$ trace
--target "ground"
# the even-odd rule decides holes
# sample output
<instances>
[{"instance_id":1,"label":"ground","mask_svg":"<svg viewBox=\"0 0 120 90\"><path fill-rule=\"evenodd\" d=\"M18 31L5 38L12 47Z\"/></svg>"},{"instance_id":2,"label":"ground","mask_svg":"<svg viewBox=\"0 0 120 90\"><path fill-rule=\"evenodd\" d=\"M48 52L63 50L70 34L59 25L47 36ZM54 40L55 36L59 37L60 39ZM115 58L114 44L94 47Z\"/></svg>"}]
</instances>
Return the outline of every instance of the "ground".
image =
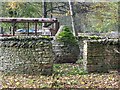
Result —
<instances>
[{"instance_id":1,"label":"ground","mask_svg":"<svg viewBox=\"0 0 120 90\"><path fill-rule=\"evenodd\" d=\"M79 64L55 64L54 67L54 71L52 76L35 75L11 75L13 76L7 75L3 75L2 78L2 87L5 88L37 88L119 88L119 84L120 82L119 80L120 76L117 71L112 71L109 73L89 73L89 74L81 69L80 68Z\"/></svg>"}]
</instances>

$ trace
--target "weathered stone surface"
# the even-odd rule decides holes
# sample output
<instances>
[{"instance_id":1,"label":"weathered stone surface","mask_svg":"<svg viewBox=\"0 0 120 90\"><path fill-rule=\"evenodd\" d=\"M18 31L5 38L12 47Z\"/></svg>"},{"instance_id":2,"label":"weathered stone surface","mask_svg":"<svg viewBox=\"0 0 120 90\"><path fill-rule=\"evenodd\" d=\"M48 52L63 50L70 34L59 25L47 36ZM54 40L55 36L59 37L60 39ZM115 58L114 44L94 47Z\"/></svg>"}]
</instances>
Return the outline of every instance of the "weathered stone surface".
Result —
<instances>
[{"instance_id":1,"label":"weathered stone surface","mask_svg":"<svg viewBox=\"0 0 120 90\"><path fill-rule=\"evenodd\" d=\"M83 42L84 40L92 40L92 42L90 42L91 43L91 46L90 47L94 47L94 48L91 48L91 49L95 49L100 46L102 48L104 49L105 48L99 45L102 45L102 44L112 44L112 43L115 44L118 43L118 39L115 39L120 37L120 33L118 34L116 33L119 37L117 37L115 36L114 38L113 37L107 37L106 33L104 33L103 34L101 33L100 35L97 35L97 34L91 34L91 33L81 33L79 34L78 39L79 40L79 48L80 48L80 57L82 59L83 58L83 47L84 47L84 42ZM112 38L112 39L109 39L109 43L106 38ZM95 42L92 44L93 41L96 40L98 41L96 43ZM114 39L114 42L113 42L113 39ZM100 43L98 44L98 42ZM98 45L97 44L98 44ZM89 46L88 46L89 47ZM96 47L96 48L95 47ZM103 52L104 53L104 52ZM93 55L94 55L94 54Z\"/></svg>"},{"instance_id":2,"label":"weathered stone surface","mask_svg":"<svg viewBox=\"0 0 120 90\"><path fill-rule=\"evenodd\" d=\"M55 55L55 61L53 62L58 63L74 63L78 60L80 51L79 50L79 46L74 46L70 45L69 47L67 44L67 46L59 42L55 41L53 43L53 48Z\"/></svg>"},{"instance_id":3,"label":"weathered stone surface","mask_svg":"<svg viewBox=\"0 0 120 90\"><path fill-rule=\"evenodd\" d=\"M51 39L48 39L40 37L10 37L6 38L1 38L0 41L1 42L0 45L0 71L1 71L5 73L12 73L29 74L43 74L50 75L52 74L54 54L53 53ZM48 67L49 65L49 69ZM45 70L46 69L48 70Z\"/></svg>"},{"instance_id":4,"label":"weathered stone surface","mask_svg":"<svg viewBox=\"0 0 120 90\"><path fill-rule=\"evenodd\" d=\"M120 69L120 64L119 66L120 60L120 51L119 49L120 43L118 39L110 39L106 40L85 40L84 43L83 53L83 57L84 61L83 59L84 69L87 70L89 72L106 72L112 69L116 69L116 70Z\"/></svg>"},{"instance_id":5,"label":"weathered stone surface","mask_svg":"<svg viewBox=\"0 0 120 90\"><path fill-rule=\"evenodd\" d=\"M55 54L55 58L54 62L57 63L74 63L78 60L80 51L79 50L79 46L77 41L75 36L74 38L74 36L71 31L69 27L65 26L61 26L56 35L55 36L55 40L53 42L53 49Z\"/></svg>"}]
</instances>

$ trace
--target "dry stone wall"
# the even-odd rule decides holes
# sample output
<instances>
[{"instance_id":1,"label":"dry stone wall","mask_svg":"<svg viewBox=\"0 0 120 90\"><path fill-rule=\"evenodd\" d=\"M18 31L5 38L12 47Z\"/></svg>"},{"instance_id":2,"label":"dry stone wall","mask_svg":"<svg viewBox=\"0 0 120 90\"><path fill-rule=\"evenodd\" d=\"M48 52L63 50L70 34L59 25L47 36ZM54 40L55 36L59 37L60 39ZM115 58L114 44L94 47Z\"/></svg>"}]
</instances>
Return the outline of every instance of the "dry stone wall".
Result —
<instances>
[{"instance_id":1,"label":"dry stone wall","mask_svg":"<svg viewBox=\"0 0 120 90\"><path fill-rule=\"evenodd\" d=\"M120 69L120 50L119 45L120 47L120 43L119 39L107 39L109 40L104 39L101 39L97 40L86 40L84 41L83 54L83 59L84 69L88 71L89 72L108 72L110 70L115 70L113 69L117 70Z\"/></svg>"},{"instance_id":2,"label":"dry stone wall","mask_svg":"<svg viewBox=\"0 0 120 90\"><path fill-rule=\"evenodd\" d=\"M93 36L82 34L79 36L78 37L79 45L80 53L79 58L82 59L83 59L83 52L84 42L82 41L87 40L95 40L102 39L102 37L100 36L93 35Z\"/></svg>"},{"instance_id":3,"label":"dry stone wall","mask_svg":"<svg viewBox=\"0 0 120 90\"><path fill-rule=\"evenodd\" d=\"M53 50L55 54L55 58L54 63L74 63L79 59L79 55L80 51L79 50L79 46L78 45L72 46L74 45L66 45L60 42L57 42L55 39L53 42Z\"/></svg>"},{"instance_id":4,"label":"dry stone wall","mask_svg":"<svg viewBox=\"0 0 120 90\"><path fill-rule=\"evenodd\" d=\"M74 58L76 59L79 54L79 48L74 51L74 47L72 51L72 49L67 49L64 45L60 44L57 43L50 38L36 37L28 37L24 36L20 37L6 37L8 38L2 37L0 39L0 72L6 73L19 74L38 74L51 75L53 70L53 63L55 59L55 58L62 59L64 59L60 57L57 56L64 55L64 53L68 55L68 56L63 57L66 58L72 59ZM83 60L84 69L88 71L89 72L107 72L112 69L120 69L120 50L119 45L120 47L120 41L117 39L111 39L105 40L107 39L89 40L84 40L80 41L82 39L79 39L80 45L79 43L79 45L82 50L81 56L83 54ZM69 55L69 52L76 53L77 56L72 56L71 54ZM65 49L66 51L66 52L64 51Z\"/></svg>"},{"instance_id":5,"label":"dry stone wall","mask_svg":"<svg viewBox=\"0 0 120 90\"><path fill-rule=\"evenodd\" d=\"M21 36L23 37L14 37L0 38L0 71L4 73L19 74L38 74L51 75L53 70L53 62L54 56L52 48L52 44L51 41L52 39L48 38L50 39L39 37L25 37Z\"/></svg>"}]
</instances>

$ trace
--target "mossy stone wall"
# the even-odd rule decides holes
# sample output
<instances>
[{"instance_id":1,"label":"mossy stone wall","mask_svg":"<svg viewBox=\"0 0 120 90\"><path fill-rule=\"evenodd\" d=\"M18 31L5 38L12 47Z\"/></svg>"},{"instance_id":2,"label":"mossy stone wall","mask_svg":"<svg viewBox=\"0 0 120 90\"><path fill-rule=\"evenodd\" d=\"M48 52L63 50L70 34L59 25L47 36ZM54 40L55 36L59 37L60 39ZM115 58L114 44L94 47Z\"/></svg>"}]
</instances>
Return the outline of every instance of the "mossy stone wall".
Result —
<instances>
[{"instance_id":1,"label":"mossy stone wall","mask_svg":"<svg viewBox=\"0 0 120 90\"><path fill-rule=\"evenodd\" d=\"M55 40L53 43L53 50L55 54L55 58L54 63L76 63L76 62L79 58L79 52L80 54L79 47L77 44L76 46L70 45L66 45L63 43L59 42Z\"/></svg>"},{"instance_id":2,"label":"mossy stone wall","mask_svg":"<svg viewBox=\"0 0 120 90\"><path fill-rule=\"evenodd\" d=\"M55 61L53 62L58 63L76 63L77 59L78 61L80 51L79 50L79 46L78 41L71 31L73 31L67 26L61 26L56 35L55 34L55 39L53 43L53 49L55 53Z\"/></svg>"},{"instance_id":3,"label":"mossy stone wall","mask_svg":"<svg viewBox=\"0 0 120 90\"><path fill-rule=\"evenodd\" d=\"M21 37L14 37L0 38L0 71L4 72L5 73L9 73L14 74L12 73L19 74L38 74L51 75L53 70L53 62L54 56L52 48L51 38L34 37L27 37L23 36Z\"/></svg>"},{"instance_id":4,"label":"mossy stone wall","mask_svg":"<svg viewBox=\"0 0 120 90\"><path fill-rule=\"evenodd\" d=\"M119 45L120 47L120 41L117 39L107 39L109 40L103 39L99 39L101 40L85 40L84 43L83 55L83 59L84 69L88 71L89 72L108 72L110 70L116 70L120 69L120 50Z\"/></svg>"},{"instance_id":5,"label":"mossy stone wall","mask_svg":"<svg viewBox=\"0 0 120 90\"><path fill-rule=\"evenodd\" d=\"M81 35L77 37L77 38L79 42L78 41L79 45L80 53L79 58L82 59L83 59L83 50L84 44L84 40L95 40L102 39L102 37L100 36L93 35L93 36L81 34Z\"/></svg>"}]
</instances>

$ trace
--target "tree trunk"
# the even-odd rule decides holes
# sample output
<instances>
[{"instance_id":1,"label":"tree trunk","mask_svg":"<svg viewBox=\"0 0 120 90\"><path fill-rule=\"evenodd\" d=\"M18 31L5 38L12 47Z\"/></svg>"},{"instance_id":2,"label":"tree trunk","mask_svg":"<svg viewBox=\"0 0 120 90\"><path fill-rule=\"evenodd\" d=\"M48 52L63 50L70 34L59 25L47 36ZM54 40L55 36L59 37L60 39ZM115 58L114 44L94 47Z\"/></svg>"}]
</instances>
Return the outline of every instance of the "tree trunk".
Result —
<instances>
[{"instance_id":1,"label":"tree trunk","mask_svg":"<svg viewBox=\"0 0 120 90\"><path fill-rule=\"evenodd\" d=\"M74 36L78 35L77 34L77 31L75 29L75 17L73 13L73 2L72 4L71 0L69 0L69 5L71 18L72 27L73 31L72 31Z\"/></svg>"},{"instance_id":2,"label":"tree trunk","mask_svg":"<svg viewBox=\"0 0 120 90\"><path fill-rule=\"evenodd\" d=\"M45 0L42 1L43 13L43 18L47 18L47 2L45 2ZM47 23L43 23L42 26L44 27L46 24Z\"/></svg>"},{"instance_id":3,"label":"tree trunk","mask_svg":"<svg viewBox=\"0 0 120 90\"><path fill-rule=\"evenodd\" d=\"M51 17L50 15L51 19L53 17L52 12L53 14L53 9L52 11L53 6L52 2L50 2L51 12Z\"/></svg>"},{"instance_id":4,"label":"tree trunk","mask_svg":"<svg viewBox=\"0 0 120 90\"><path fill-rule=\"evenodd\" d=\"M42 5L43 3L42 7L43 5L43 18L47 18L47 11L46 13L47 7L47 2L46 4L45 0L43 0Z\"/></svg>"}]
</instances>

